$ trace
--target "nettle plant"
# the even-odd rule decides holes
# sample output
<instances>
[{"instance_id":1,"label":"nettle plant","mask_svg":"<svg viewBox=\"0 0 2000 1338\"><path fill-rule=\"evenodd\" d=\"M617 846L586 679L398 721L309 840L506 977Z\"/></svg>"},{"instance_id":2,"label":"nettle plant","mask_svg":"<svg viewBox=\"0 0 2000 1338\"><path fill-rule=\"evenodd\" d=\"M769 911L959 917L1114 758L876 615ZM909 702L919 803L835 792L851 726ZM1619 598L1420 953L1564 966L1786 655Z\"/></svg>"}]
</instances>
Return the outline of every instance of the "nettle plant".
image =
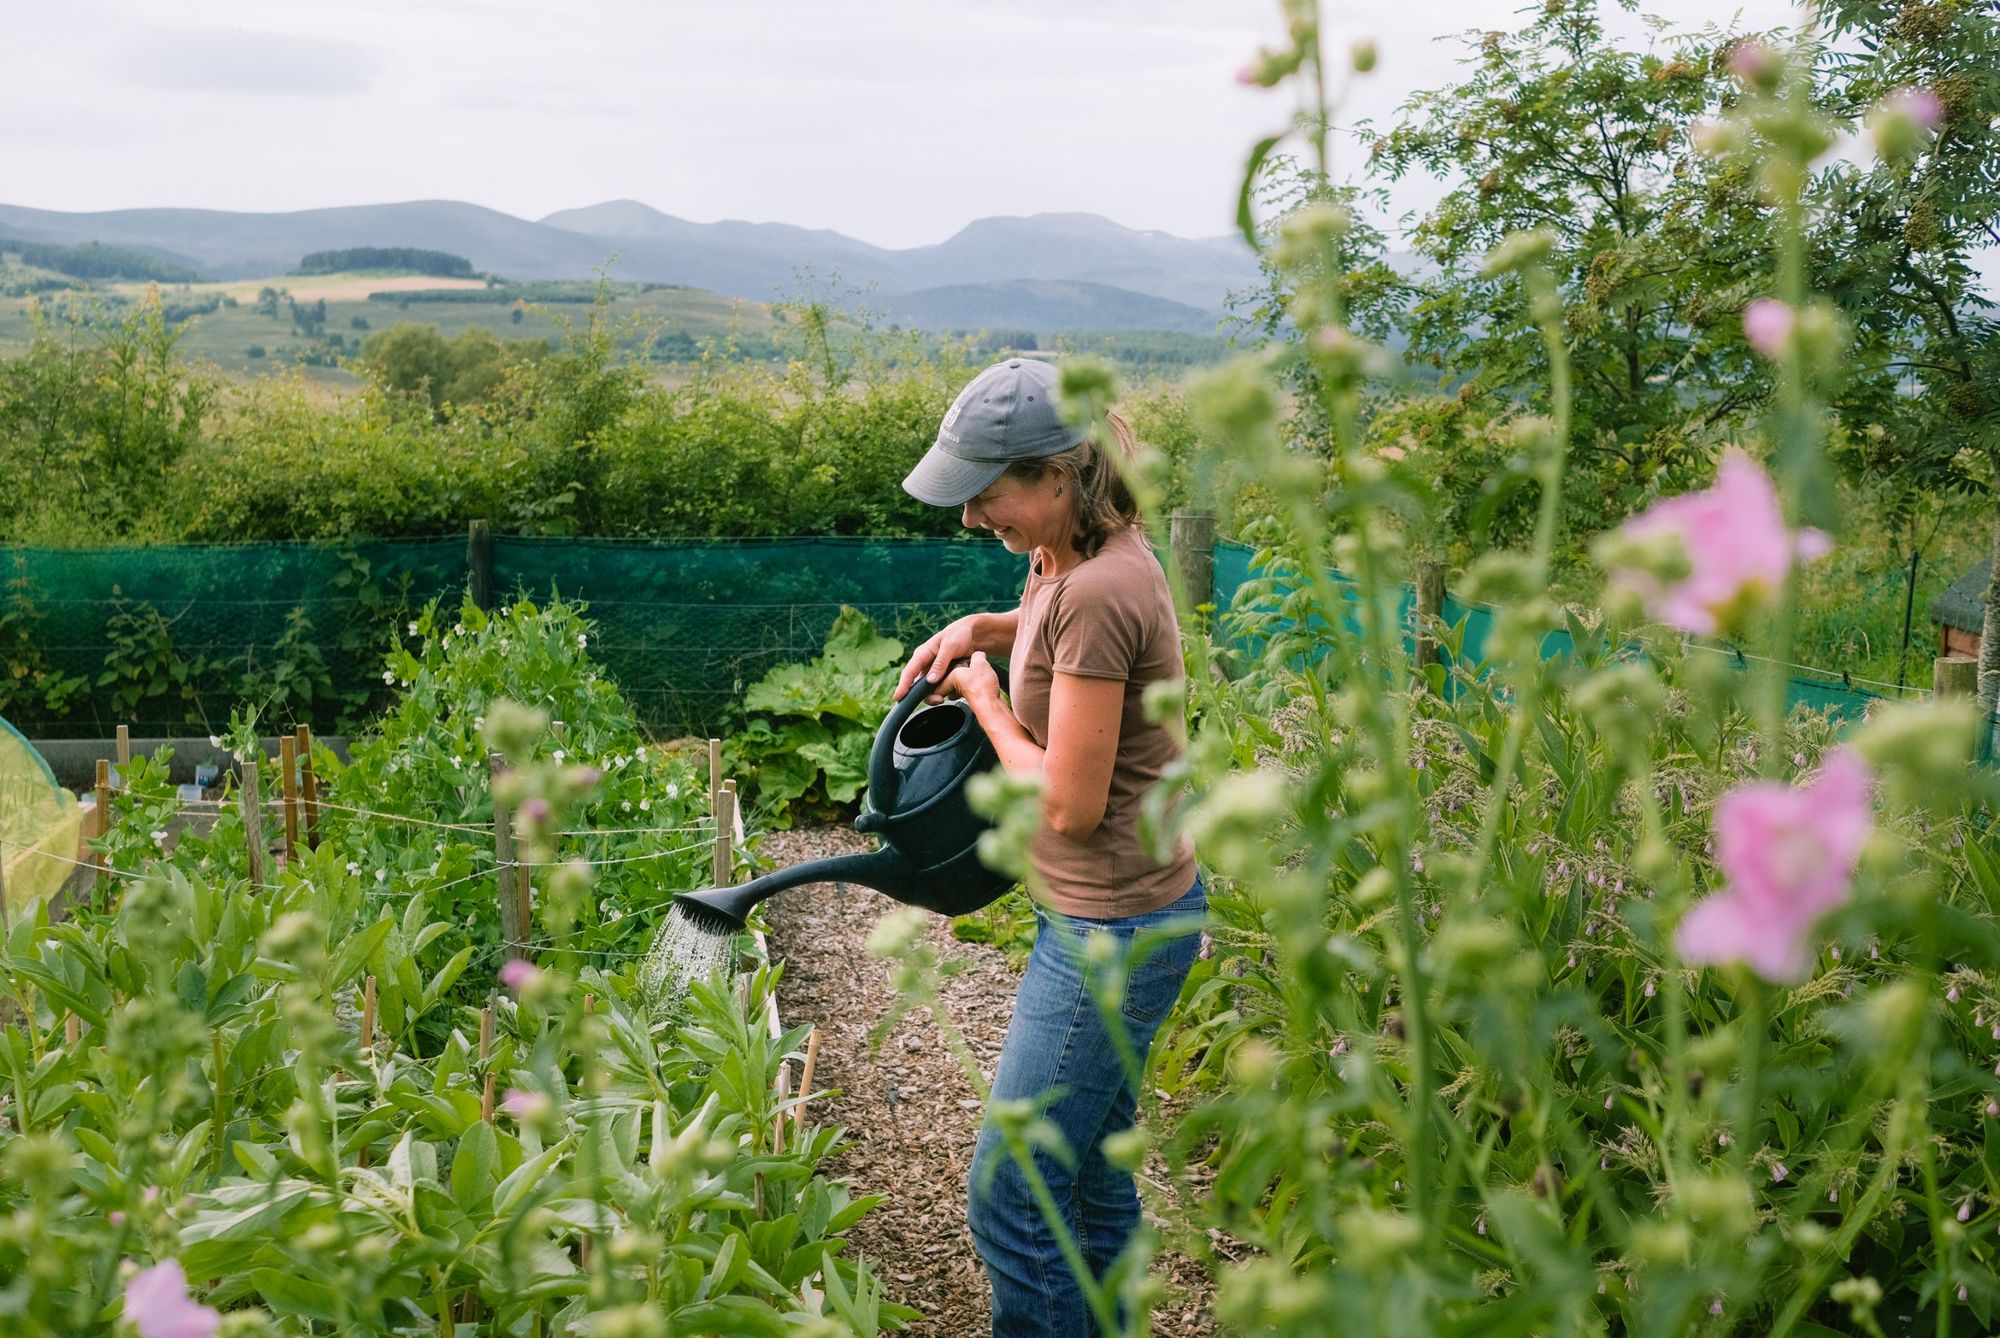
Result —
<instances>
[{"instance_id":1,"label":"nettle plant","mask_svg":"<svg viewBox=\"0 0 2000 1338\"><path fill-rule=\"evenodd\" d=\"M1761 437L1724 456L1713 487L1657 503L1596 545L1607 579L1602 613L1561 608L1547 595L1562 509L1570 402L1564 318L1540 235L1514 235L1487 260L1494 277L1519 285L1552 367L1551 412L1516 429L1537 510L1529 547L1484 554L1464 576L1465 593L1496 607L1483 663L1465 660L1461 629L1405 626L1406 537L1427 515L1425 482L1360 448L1355 410L1379 351L1348 330L1330 264L1351 221L1334 201L1294 211L1272 250L1332 436L1322 456L1286 446L1271 353L1248 356L1195 387L1209 431L1283 503L1263 525L1263 578L1217 627L1189 613L1190 805L1154 804L1156 835L1184 826L1211 872L1212 941L1141 1089L1168 1096L1113 1155L1154 1161L1164 1228L1088 1289L1102 1316L1143 1332L1151 1251L1170 1245L1208 1266L1224 1323L1252 1331L1317 1331L1330 1315L1363 1332L1896 1332L1994 1324L2000 1208L2000 840L1986 822L1993 781L1970 766L1976 722L1969 705L1885 705L1851 733L1785 706L1797 567L1828 547L1822 401L1842 356L1839 321L1802 287L1800 187L1835 132L1811 110L1804 66L1787 53L1748 43L1731 55L1743 98L1701 141L1755 176L1777 224L1776 290L1745 310L1745 338L1772 366L1778 390ZM1301 89L1300 132L1327 181L1332 84L1312 0L1286 3L1289 43L1246 69L1247 82ZM1038 814L1032 787L1007 780L984 788L1000 823L989 853L1018 862ZM1870 119L1885 156L1928 134L1920 100L1896 99ZM906 934L882 934L914 999L928 997L930 961ZM1020 1151L1059 1136L1025 1109L993 1112ZM1447 663L1413 675L1411 631L1437 636ZM1729 636L1756 660L1686 646L1689 636ZM1099 376L1066 376L1066 397L1102 396ZM1545 657L1545 637L1569 631L1574 652ZM1107 972L1099 989L1115 1025L1118 981ZM1151 492L1159 462L1140 460L1135 480Z\"/></svg>"}]
</instances>

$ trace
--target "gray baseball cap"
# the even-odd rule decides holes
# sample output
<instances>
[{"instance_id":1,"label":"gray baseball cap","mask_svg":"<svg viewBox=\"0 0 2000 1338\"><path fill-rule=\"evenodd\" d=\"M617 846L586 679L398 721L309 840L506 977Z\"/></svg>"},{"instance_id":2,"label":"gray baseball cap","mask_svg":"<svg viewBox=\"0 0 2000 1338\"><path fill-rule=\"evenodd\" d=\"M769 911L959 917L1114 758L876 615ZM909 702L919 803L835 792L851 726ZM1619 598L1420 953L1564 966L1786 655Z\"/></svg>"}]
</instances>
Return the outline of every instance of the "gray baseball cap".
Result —
<instances>
[{"instance_id":1,"label":"gray baseball cap","mask_svg":"<svg viewBox=\"0 0 2000 1338\"><path fill-rule=\"evenodd\" d=\"M995 481L1011 463L1057 454L1080 443L1089 433L1065 422L1057 404L1057 369L1047 362L1017 358L988 367L960 392L942 422L936 441L902 483L905 490L925 504L947 507L960 507Z\"/></svg>"}]
</instances>

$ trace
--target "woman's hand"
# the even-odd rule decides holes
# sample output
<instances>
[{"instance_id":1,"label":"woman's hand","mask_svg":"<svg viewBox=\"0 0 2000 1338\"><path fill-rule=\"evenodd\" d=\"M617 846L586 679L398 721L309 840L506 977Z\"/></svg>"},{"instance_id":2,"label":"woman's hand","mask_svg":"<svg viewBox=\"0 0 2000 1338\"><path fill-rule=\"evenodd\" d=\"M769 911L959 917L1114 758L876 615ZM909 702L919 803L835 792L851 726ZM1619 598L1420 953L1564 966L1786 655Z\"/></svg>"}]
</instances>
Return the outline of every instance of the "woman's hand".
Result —
<instances>
[{"instance_id":1,"label":"woman's hand","mask_svg":"<svg viewBox=\"0 0 2000 1338\"><path fill-rule=\"evenodd\" d=\"M975 653L974 629L976 615L968 615L953 622L923 643L914 653L902 671L894 696L899 701L919 677L927 678L932 685L944 681L954 662L966 659ZM933 692L932 700L938 699Z\"/></svg>"},{"instance_id":2,"label":"woman's hand","mask_svg":"<svg viewBox=\"0 0 2000 1338\"><path fill-rule=\"evenodd\" d=\"M984 651L974 651L968 662L954 667L939 686L939 696L958 696L964 698L977 714L980 710L1001 703L1002 695L999 679Z\"/></svg>"}]
</instances>

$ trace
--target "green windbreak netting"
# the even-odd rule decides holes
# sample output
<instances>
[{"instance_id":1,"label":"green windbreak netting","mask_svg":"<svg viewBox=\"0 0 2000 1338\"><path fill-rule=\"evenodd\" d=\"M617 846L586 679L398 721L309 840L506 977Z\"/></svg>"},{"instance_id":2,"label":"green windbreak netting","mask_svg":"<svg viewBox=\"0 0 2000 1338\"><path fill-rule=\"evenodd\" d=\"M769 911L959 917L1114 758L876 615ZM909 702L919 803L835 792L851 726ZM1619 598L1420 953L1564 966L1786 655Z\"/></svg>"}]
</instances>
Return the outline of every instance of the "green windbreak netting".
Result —
<instances>
[{"instance_id":1,"label":"green windbreak netting","mask_svg":"<svg viewBox=\"0 0 2000 1338\"><path fill-rule=\"evenodd\" d=\"M1259 563L1257 549L1226 541L1215 545L1213 567L1216 606L1231 611L1225 627L1237 648L1251 655L1259 654L1275 629L1290 622L1287 600L1296 588L1296 581L1280 562ZM1845 721L1860 721L1869 704L1885 696L1853 685L1842 674L1797 666L1790 677L1789 700L1792 707L1803 705ZM1492 612L1488 607L1463 601L1447 592L1441 610L1441 620L1461 634L1458 663L1476 674L1484 672L1484 648L1492 627ZM1398 611L1406 653L1413 648L1414 586L1403 586ZM1541 645L1544 658L1569 655L1573 644L1567 631L1550 632ZM1745 662L1730 651L1696 645L1692 653L1721 654ZM1351 589L1350 579L1340 572L1330 573L1344 589ZM1350 617L1342 619L1350 632L1359 631ZM1456 689L1455 680L1447 680L1447 693Z\"/></svg>"},{"instance_id":2,"label":"green windbreak netting","mask_svg":"<svg viewBox=\"0 0 2000 1338\"><path fill-rule=\"evenodd\" d=\"M0 555L0 711L33 738L104 737L124 723L139 737L218 733L238 703L268 705L278 724L305 720L324 732L357 727L384 704L383 655L427 600L463 598L471 571L465 538L420 541L66 550L14 548ZM816 655L841 605L855 605L891 635L918 640L959 613L1017 602L1025 566L993 541L840 539L642 542L495 538L489 545L494 597L559 595L588 602L600 659L652 729L668 733L713 732L744 688L774 665Z\"/></svg>"},{"instance_id":3,"label":"green windbreak netting","mask_svg":"<svg viewBox=\"0 0 2000 1338\"><path fill-rule=\"evenodd\" d=\"M867 614L883 632L912 645L960 614L1018 603L1026 562L992 541L805 538L768 540L627 542L598 540L494 539L495 592L543 595L552 589L586 601L598 631L601 659L651 727L674 733L713 730L746 687L778 664L806 660L818 654L841 606L853 606Z\"/></svg>"}]
</instances>

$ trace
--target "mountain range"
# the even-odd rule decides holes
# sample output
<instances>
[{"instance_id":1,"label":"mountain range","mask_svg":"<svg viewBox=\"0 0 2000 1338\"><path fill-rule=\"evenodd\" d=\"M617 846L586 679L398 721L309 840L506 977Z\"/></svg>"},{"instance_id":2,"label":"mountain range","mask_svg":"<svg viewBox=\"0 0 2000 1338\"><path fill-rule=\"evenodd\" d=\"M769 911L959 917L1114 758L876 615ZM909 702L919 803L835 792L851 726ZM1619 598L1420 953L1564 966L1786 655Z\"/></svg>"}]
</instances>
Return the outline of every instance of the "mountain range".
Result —
<instances>
[{"instance_id":1,"label":"mountain range","mask_svg":"<svg viewBox=\"0 0 2000 1338\"><path fill-rule=\"evenodd\" d=\"M615 256L614 278L679 284L761 302L799 291L802 274L863 292L859 304L901 323L927 328L1136 329L1213 333L1231 292L1251 287L1259 275L1253 253L1236 237L1189 239L1127 227L1091 213L1051 213L977 220L941 244L899 249L879 247L836 232L776 223L690 222L628 199L557 212L534 221L460 201L424 201L272 213L143 208L80 214L0 204L0 239L72 244L91 241L149 252L222 280L288 274L308 252L366 246L414 247L463 255L480 271L520 280L589 278Z\"/></svg>"}]
</instances>

